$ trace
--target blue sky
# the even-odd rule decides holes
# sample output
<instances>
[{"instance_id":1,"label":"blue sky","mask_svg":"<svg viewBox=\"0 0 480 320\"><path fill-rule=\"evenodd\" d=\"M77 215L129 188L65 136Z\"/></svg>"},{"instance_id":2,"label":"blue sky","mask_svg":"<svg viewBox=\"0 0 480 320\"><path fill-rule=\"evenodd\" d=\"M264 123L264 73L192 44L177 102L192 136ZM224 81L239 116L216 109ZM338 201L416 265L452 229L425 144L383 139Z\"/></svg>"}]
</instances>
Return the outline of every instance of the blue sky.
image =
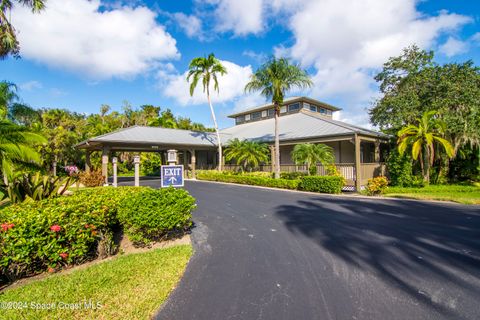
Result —
<instances>
[{"instance_id":1,"label":"blue sky","mask_svg":"<svg viewBox=\"0 0 480 320\"><path fill-rule=\"evenodd\" d=\"M479 1L351 0L239 0L126 1L48 0L46 12L34 16L24 8L15 8L12 13L12 19L19 32L22 60L8 59L1 62L1 78L18 84L23 101L34 107L58 107L86 113L97 112L101 104L108 104L118 111L125 99L136 107L145 103L172 109L174 113L211 126L210 112L200 89L193 99L189 97L184 74L191 58L212 52L225 63L229 72L220 82L220 94L213 97L214 104L221 127L231 126L233 122L225 115L265 102L263 98L254 94L244 95L243 87L251 73L256 69L264 58L270 55L285 56L302 65L312 76L315 86L307 91L290 93L294 95L303 94L338 106L344 109L336 118L352 123L368 126L367 109L379 94L372 77L388 57L399 54L404 46L414 43L425 49L434 49L439 62L461 62L471 59L480 66L480 5Z\"/></svg>"}]
</instances>

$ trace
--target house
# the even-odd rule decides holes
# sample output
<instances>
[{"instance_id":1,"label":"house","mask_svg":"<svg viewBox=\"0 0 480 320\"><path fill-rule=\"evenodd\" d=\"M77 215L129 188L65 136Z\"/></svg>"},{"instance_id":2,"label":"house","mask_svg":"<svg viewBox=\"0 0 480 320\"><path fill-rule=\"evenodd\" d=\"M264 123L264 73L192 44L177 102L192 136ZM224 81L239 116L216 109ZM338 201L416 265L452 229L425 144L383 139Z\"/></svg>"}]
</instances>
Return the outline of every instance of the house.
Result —
<instances>
[{"instance_id":1,"label":"house","mask_svg":"<svg viewBox=\"0 0 480 320\"><path fill-rule=\"evenodd\" d=\"M333 114L341 109L307 97L292 97L287 99L281 107L279 121L280 153L280 165L282 171L306 170L305 166L298 166L292 162L291 153L295 145L301 143L323 143L333 148L337 167L352 188L360 189L369 178L385 173L382 156L388 137L384 134L349 124L333 119ZM134 126L87 140L76 146L87 151L87 169L89 165L89 154L94 151L102 151L102 168L105 175L107 171L108 157L111 152L118 151L145 152L165 152L170 149L178 150L179 161L194 172L197 169L214 169L217 165L216 137L214 133L151 127ZM234 126L221 130L222 143L227 145L230 140L237 138L241 140L245 139L267 143L273 148L274 140L274 109L272 104L267 104L230 115L235 122ZM273 167L266 165L260 169L270 171ZM318 171L320 175L326 171L320 165ZM235 166L226 163L225 168L230 169Z\"/></svg>"}]
</instances>

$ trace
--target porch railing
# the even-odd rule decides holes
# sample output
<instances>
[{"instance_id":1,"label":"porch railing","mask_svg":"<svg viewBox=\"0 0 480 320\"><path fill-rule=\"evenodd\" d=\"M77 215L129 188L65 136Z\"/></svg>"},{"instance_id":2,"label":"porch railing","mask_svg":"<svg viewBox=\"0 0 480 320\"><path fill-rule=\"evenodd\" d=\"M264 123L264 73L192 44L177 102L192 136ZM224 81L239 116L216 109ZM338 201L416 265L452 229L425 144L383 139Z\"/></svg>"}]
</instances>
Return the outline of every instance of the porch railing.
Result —
<instances>
[{"instance_id":1,"label":"porch railing","mask_svg":"<svg viewBox=\"0 0 480 320\"><path fill-rule=\"evenodd\" d=\"M386 173L385 163L362 163L360 167L362 180L362 185L366 184L368 179L378 176L387 174ZM336 163L335 165L340 173L346 180L348 185L354 185L356 180L355 167L354 163ZM307 172L307 166L305 165L283 164L285 165L280 165L281 172ZM226 164L223 170L230 171L237 171L241 169L241 166L230 164ZM261 165L254 171L268 172L272 171L272 165ZM327 175L327 169L322 165L317 165L317 175ZM214 165L204 165L196 168L207 170L215 169Z\"/></svg>"}]
</instances>

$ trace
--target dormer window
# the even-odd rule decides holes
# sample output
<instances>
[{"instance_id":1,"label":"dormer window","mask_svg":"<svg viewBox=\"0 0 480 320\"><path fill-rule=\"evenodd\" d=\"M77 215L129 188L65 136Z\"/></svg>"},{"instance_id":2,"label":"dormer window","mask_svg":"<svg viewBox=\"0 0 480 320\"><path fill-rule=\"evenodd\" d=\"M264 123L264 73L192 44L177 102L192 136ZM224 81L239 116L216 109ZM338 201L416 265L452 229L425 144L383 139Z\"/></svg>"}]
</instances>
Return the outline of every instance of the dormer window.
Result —
<instances>
[{"instance_id":1,"label":"dormer window","mask_svg":"<svg viewBox=\"0 0 480 320\"><path fill-rule=\"evenodd\" d=\"M240 124L244 122L245 120L245 116L243 115L239 116L238 116L234 119L236 120L236 124Z\"/></svg>"},{"instance_id":2,"label":"dormer window","mask_svg":"<svg viewBox=\"0 0 480 320\"><path fill-rule=\"evenodd\" d=\"M317 107L315 105L311 105L310 103L309 109L310 111L317 112Z\"/></svg>"},{"instance_id":3,"label":"dormer window","mask_svg":"<svg viewBox=\"0 0 480 320\"><path fill-rule=\"evenodd\" d=\"M254 120L257 120L261 118L261 112L253 112L251 117L253 121Z\"/></svg>"},{"instance_id":4,"label":"dormer window","mask_svg":"<svg viewBox=\"0 0 480 320\"><path fill-rule=\"evenodd\" d=\"M300 108L300 103L293 103L295 104L290 104L288 107L288 112L294 112L299 110Z\"/></svg>"},{"instance_id":5,"label":"dormer window","mask_svg":"<svg viewBox=\"0 0 480 320\"><path fill-rule=\"evenodd\" d=\"M268 110L268 117L273 117L275 114L275 109L273 108L269 109Z\"/></svg>"}]
</instances>

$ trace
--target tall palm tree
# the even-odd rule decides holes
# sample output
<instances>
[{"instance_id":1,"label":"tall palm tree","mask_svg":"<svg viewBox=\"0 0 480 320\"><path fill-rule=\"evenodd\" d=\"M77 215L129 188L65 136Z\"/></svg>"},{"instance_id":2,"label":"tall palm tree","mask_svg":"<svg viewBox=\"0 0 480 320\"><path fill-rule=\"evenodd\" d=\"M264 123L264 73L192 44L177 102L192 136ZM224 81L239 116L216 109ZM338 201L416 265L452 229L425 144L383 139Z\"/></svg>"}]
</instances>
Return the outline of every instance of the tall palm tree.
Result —
<instances>
[{"instance_id":1,"label":"tall palm tree","mask_svg":"<svg viewBox=\"0 0 480 320\"><path fill-rule=\"evenodd\" d=\"M272 57L258 69L251 77L249 83L246 84L245 91L248 92L260 91L261 95L272 100L275 110L275 161L274 165L275 178L280 178L280 164L279 133L278 120L280 113L280 108L284 101L284 98L287 92L294 88L302 89L311 87L313 84L307 72L299 67L299 65L290 63L289 59L283 58L278 58Z\"/></svg>"},{"instance_id":2,"label":"tall palm tree","mask_svg":"<svg viewBox=\"0 0 480 320\"><path fill-rule=\"evenodd\" d=\"M244 170L248 167L252 169L257 168L261 162L268 162L269 158L269 149L267 145L259 142L244 140L240 140L237 138L231 141L225 151L225 157L227 161L236 160L237 165L241 165Z\"/></svg>"},{"instance_id":3,"label":"tall palm tree","mask_svg":"<svg viewBox=\"0 0 480 320\"><path fill-rule=\"evenodd\" d=\"M452 158L454 154L454 149L450 142L442 137L445 131L445 123L438 118L436 111L428 111L423 114L421 118L417 120L418 124L416 125L411 124L399 130L397 143L399 153L403 155L408 147L412 146L412 156L415 161L419 158L424 180L428 183L430 180L430 168L433 163L435 155L435 146L437 145L442 147L450 158Z\"/></svg>"},{"instance_id":4,"label":"tall palm tree","mask_svg":"<svg viewBox=\"0 0 480 320\"><path fill-rule=\"evenodd\" d=\"M302 144L296 144L291 154L293 160L297 165L306 164L308 168L308 174L316 174L316 167L317 163L321 163L324 167L333 163L334 163L335 159L332 148L324 144L316 144L306 143Z\"/></svg>"},{"instance_id":5,"label":"tall palm tree","mask_svg":"<svg viewBox=\"0 0 480 320\"><path fill-rule=\"evenodd\" d=\"M216 57L212 53L205 57L198 57L191 60L187 77L187 81L190 82L191 77L192 79L190 86L190 94L192 97L199 81L202 80L203 90L206 93L217 137L218 151L219 156L218 167L219 171L222 171L222 163L223 157L221 140L214 110L212 104L210 94L210 84L213 79L213 90L219 92L218 77L226 74L227 70Z\"/></svg>"},{"instance_id":6,"label":"tall palm tree","mask_svg":"<svg viewBox=\"0 0 480 320\"><path fill-rule=\"evenodd\" d=\"M11 23L9 17L9 13L13 6L14 1L10 0L1 0L0 3L0 59L7 57L7 55L11 54L15 57L18 57L19 53L19 43L17 39L15 29ZM30 8L33 13L37 13L44 9L46 0L15 0L19 3Z\"/></svg>"},{"instance_id":7,"label":"tall palm tree","mask_svg":"<svg viewBox=\"0 0 480 320\"><path fill-rule=\"evenodd\" d=\"M36 143L42 143L47 142L45 138L38 134L30 132L26 127L20 126L5 120L0 120L0 172L3 178L5 184L7 184L9 180L13 175L15 165L24 165L29 166L33 164L40 164L41 161L39 153L34 149L33 145Z\"/></svg>"},{"instance_id":8,"label":"tall palm tree","mask_svg":"<svg viewBox=\"0 0 480 320\"><path fill-rule=\"evenodd\" d=\"M9 112L9 110L13 103L18 100L18 97L16 93L17 88L15 84L5 81L1 81L0 84L0 120L5 119L6 119Z\"/></svg>"}]
</instances>

